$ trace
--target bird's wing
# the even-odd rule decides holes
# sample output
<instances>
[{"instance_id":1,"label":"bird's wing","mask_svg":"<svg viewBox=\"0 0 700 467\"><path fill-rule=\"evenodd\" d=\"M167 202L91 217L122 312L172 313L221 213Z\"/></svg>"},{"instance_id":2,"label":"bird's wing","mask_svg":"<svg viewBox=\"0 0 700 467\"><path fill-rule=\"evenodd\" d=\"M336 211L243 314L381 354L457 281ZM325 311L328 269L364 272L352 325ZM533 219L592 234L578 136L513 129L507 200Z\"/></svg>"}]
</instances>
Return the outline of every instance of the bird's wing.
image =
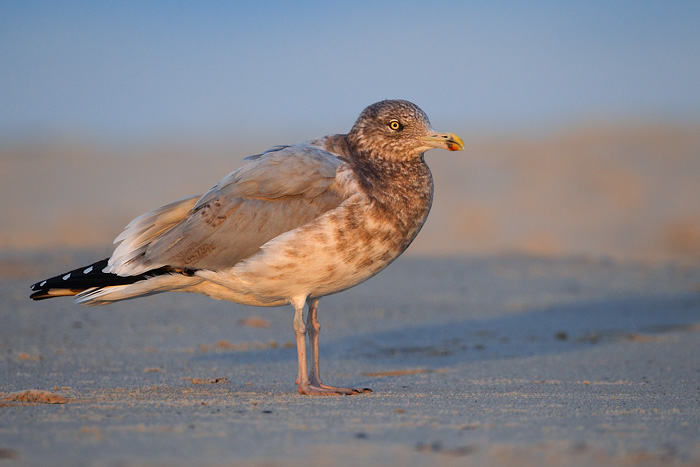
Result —
<instances>
[{"instance_id":1,"label":"bird's wing","mask_svg":"<svg viewBox=\"0 0 700 467\"><path fill-rule=\"evenodd\" d=\"M306 224L325 212L340 205L346 197L336 182L336 174L342 161L329 152L308 144L301 144L264 153L223 179L201 198L187 198L162 207L134 219L114 242L121 242L110 259L106 271L121 275L134 275L165 266L184 269L221 269L228 268L257 252L261 246L278 235Z\"/></svg>"}]
</instances>

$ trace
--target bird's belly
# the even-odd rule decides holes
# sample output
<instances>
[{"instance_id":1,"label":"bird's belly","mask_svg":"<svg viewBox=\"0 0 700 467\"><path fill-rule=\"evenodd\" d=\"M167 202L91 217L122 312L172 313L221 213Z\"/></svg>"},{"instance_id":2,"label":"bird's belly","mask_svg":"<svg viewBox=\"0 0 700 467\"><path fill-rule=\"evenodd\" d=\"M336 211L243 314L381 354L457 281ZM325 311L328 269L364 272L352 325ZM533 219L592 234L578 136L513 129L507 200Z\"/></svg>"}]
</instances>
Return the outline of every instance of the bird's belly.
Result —
<instances>
[{"instance_id":1,"label":"bird's belly","mask_svg":"<svg viewBox=\"0 0 700 467\"><path fill-rule=\"evenodd\" d=\"M205 277L229 289L229 297L220 297L233 301L255 305L277 305L298 297L318 297L342 291L360 283L376 274L402 253L420 229L427 214L418 219L415 226L407 230L399 228L387 219L373 212L365 206L351 204L327 213L311 223L281 235L269 242L256 254L229 270L216 273L217 277Z\"/></svg>"}]
</instances>

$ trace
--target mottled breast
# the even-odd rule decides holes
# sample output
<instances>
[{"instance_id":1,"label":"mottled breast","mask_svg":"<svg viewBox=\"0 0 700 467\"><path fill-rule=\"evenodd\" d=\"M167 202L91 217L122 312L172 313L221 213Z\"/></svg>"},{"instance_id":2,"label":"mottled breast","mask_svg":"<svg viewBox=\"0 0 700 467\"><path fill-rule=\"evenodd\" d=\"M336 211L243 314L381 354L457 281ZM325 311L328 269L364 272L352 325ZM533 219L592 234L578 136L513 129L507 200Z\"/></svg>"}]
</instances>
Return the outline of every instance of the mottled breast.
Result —
<instances>
[{"instance_id":1,"label":"mottled breast","mask_svg":"<svg viewBox=\"0 0 700 467\"><path fill-rule=\"evenodd\" d=\"M261 302L302 296L318 297L347 289L375 275L403 252L413 240L426 220L432 201L433 186L430 171L421 159L410 163L380 168L384 172L359 173L370 169L349 161L339 168L337 180L351 194L341 205L305 225L279 236L266 244L259 253L234 268L236 278L244 283L246 292L257 296Z\"/></svg>"}]
</instances>

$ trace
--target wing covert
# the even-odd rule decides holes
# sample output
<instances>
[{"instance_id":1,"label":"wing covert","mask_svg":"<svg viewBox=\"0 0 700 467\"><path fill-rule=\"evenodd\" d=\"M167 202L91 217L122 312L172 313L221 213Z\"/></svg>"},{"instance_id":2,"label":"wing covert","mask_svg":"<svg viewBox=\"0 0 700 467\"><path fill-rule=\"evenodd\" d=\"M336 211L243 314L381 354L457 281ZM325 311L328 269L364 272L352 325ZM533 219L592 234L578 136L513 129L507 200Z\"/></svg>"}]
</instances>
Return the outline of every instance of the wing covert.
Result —
<instances>
[{"instance_id":1,"label":"wing covert","mask_svg":"<svg viewBox=\"0 0 700 467\"><path fill-rule=\"evenodd\" d=\"M109 263L108 271L121 275L139 274L164 266L187 269L220 269L230 267L255 253L270 239L308 223L325 212L340 205L346 199L336 182L336 173L343 162L329 152L309 144L302 144L264 153L224 178L213 188L194 203L194 197L156 209L135 219L115 241L121 241ZM159 218L170 220L165 230L157 227ZM189 204L190 209L183 213L183 208Z\"/></svg>"}]
</instances>

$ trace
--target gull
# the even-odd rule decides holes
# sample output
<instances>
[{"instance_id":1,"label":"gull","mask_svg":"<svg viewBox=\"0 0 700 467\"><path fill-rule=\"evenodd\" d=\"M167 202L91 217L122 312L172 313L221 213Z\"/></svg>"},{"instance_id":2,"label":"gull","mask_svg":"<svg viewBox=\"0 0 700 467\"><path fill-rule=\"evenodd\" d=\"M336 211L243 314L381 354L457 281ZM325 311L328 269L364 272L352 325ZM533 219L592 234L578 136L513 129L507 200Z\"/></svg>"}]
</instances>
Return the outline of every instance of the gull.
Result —
<instances>
[{"instance_id":1,"label":"gull","mask_svg":"<svg viewBox=\"0 0 700 467\"><path fill-rule=\"evenodd\" d=\"M169 291L201 293L210 297L253 306L293 305L294 311L293 325L298 355L297 391L306 395L349 395L372 391L366 388L345 388L323 384L320 379L318 304L321 297L348 289L372 277L398 257L415 238L427 218L433 200L433 180L423 154L430 149L464 150L464 143L458 135L433 131L427 116L418 106L405 100L384 100L364 108L348 134L335 134L289 146L278 146L245 159L249 162L229 174L204 195L184 198L135 217L115 240L116 247L111 257L33 284L30 298L37 300L73 295L77 304L100 305ZM307 337L311 353L308 367L306 348ZM304 321L304 304L309 308Z\"/></svg>"}]
</instances>

